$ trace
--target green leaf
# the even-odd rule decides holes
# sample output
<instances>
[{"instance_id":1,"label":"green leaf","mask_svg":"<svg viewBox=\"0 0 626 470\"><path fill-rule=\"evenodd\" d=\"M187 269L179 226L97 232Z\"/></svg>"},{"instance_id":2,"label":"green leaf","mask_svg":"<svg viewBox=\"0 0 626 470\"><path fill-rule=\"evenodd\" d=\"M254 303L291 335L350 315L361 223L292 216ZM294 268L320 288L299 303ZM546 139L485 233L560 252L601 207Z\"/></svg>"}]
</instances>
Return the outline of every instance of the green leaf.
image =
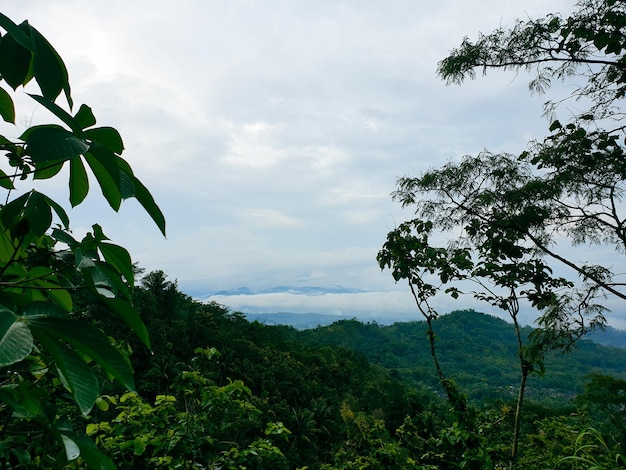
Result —
<instances>
[{"instance_id":1,"label":"green leaf","mask_svg":"<svg viewBox=\"0 0 626 470\"><path fill-rule=\"evenodd\" d=\"M68 160L83 154L89 149L89 145L84 141L62 127L55 125L43 125L39 126L35 126L27 130L20 138L26 142L25 153L30 155L36 166L42 163Z\"/></svg>"},{"instance_id":2,"label":"green leaf","mask_svg":"<svg viewBox=\"0 0 626 470\"><path fill-rule=\"evenodd\" d=\"M26 308L24 313L25 317L29 319L41 317L66 317L66 312L56 305L52 303L48 302L34 302L29 304Z\"/></svg>"},{"instance_id":3,"label":"green leaf","mask_svg":"<svg viewBox=\"0 0 626 470\"><path fill-rule=\"evenodd\" d=\"M551 132L557 129L563 128L562 127L561 123L557 120L556 120L552 122L549 128L550 133Z\"/></svg>"},{"instance_id":4,"label":"green leaf","mask_svg":"<svg viewBox=\"0 0 626 470\"><path fill-rule=\"evenodd\" d=\"M50 99L39 95L30 94L28 95L51 112L69 127L74 133L79 134L82 132L82 128L77 120Z\"/></svg>"},{"instance_id":5,"label":"green leaf","mask_svg":"<svg viewBox=\"0 0 626 470\"><path fill-rule=\"evenodd\" d=\"M8 93L4 89L0 87L0 114L5 122L15 124L15 110L13 101Z\"/></svg>"},{"instance_id":6,"label":"green leaf","mask_svg":"<svg viewBox=\"0 0 626 470\"><path fill-rule=\"evenodd\" d=\"M67 70L61 58L56 51L50 44L36 29L31 26L31 36L35 51L33 59L33 66L34 76L42 92L43 96L53 101L57 98L61 91L65 92L66 98L71 109L72 103Z\"/></svg>"},{"instance_id":7,"label":"green leaf","mask_svg":"<svg viewBox=\"0 0 626 470\"><path fill-rule=\"evenodd\" d=\"M102 299L103 302L112 310L120 316L120 317L146 346L151 350L151 345L148 332L144 323L138 313L130 302L125 301L121 299Z\"/></svg>"},{"instance_id":8,"label":"green leaf","mask_svg":"<svg viewBox=\"0 0 626 470\"><path fill-rule=\"evenodd\" d=\"M35 191L32 191L25 209L27 218L30 224L32 231L38 236L43 235L50 227L52 223L52 214L51 209L43 195Z\"/></svg>"},{"instance_id":9,"label":"green leaf","mask_svg":"<svg viewBox=\"0 0 626 470\"><path fill-rule=\"evenodd\" d=\"M28 272L29 287L30 286L38 287L40 292L45 292L48 298L52 298L54 300L67 312L71 311L73 304L72 298L69 292L60 285L54 271L51 268L42 266L36 266ZM44 302L38 302L30 305L35 305L39 304L44 305L48 305ZM52 314L57 315L61 313L56 310Z\"/></svg>"},{"instance_id":10,"label":"green leaf","mask_svg":"<svg viewBox=\"0 0 626 470\"><path fill-rule=\"evenodd\" d=\"M69 229L69 224L70 222L66 212L60 205L53 200L44 194L40 194L45 200L48 205L53 209L61 221L65 229Z\"/></svg>"},{"instance_id":11,"label":"green leaf","mask_svg":"<svg viewBox=\"0 0 626 470\"><path fill-rule=\"evenodd\" d=\"M120 187L122 199L127 199L135 196L135 187L131 179L126 172L120 171Z\"/></svg>"},{"instance_id":12,"label":"green leaf","mask_svg":"<svg viewBox=\"0 0 626 470\"><path fill-rule=\"evenodd\" d=\"M67 461L71 461L77 459L80 455L80 449L76 442L69 437L62 433L61 434L61 439L63 443L65 449Z\"/></svg>"},{"instance_id":13,"label":"green leaf","mask_svg":"<svg viewBox=\"0 0 626 470\"><path fill-rule=\"evenodd\" d=\"M165 217L149 192L138 180L134 180L136 191L135 197L146 210L158 227L163 235L166 236L166 224Z\"/></svg>"},{"instance_id":14,"label":"green leaf","mask_svg":"<svg viewBox=\"0 0 626 470\"><path fill-rule=\"evenodd\" d=\"M48 179L53 177L57 175L60 171L64 165L64 161L56 163L49 163L44 166L35 169L33 176L34 179Z\"/></svg>"},{"instance_id":15,"label":"green leaf","mask_svg":"<svg viewBox=\"0 0 626 470\"><path fill-rule=\"evenodd\" d=\"M98 449L94 442L86 436L66 432L62 434L73 441L77 445L80 450L80 456L87 464L89 469L98 470L116 470L116 467L110 459Z\"/></svg>"},{"instance_id":16,"label":"green leaf","mask_svg":"<svg viewBox=\"0 0 626 470\"><path fill-rule=\"evenodd\" d=\"M75 158L70 161L69 187L70 193L70 202L73 208L83 202L89 191L89 180L83 163L80 158Z\"/></svg>"},{"instance_id":17,"label":"green leaf","mask_svg":"<svg viewBox=\"0 0 626 470\"><path fill-rule=\"evenodd\" d=\"M28 200L31 193L27 193L12 201L0 208L0 217L2 221L3 225L9 227L13 225L18 217L22 212Z\"/></svg>"},{"instance_id":18,"label":"green leaf","mask_svg":"<svg viewBox=\"0 0 626 470\"><path fill-rule=\"evenodd\" d=\"M13 180L12 182L12 177L8 176L1 168L0 171L0 187L7 189L14 189Z\"/></svg>"},{"instance_id":19,"label":"green leaf","mask_svg":"<svg viewBox=\"0 0 626 470\"><path fill-rule=\"evenodd\" d=\"M29 328L24 322L18 320L18 317L4 307L0 307L0 368L17 362L25 358L32 351L33 345L33 338Z\"/></svg>"},{"instance_id":20,"label":"green leaf","mask_svg":"<svg viewBox=\"0 0 626 470\"><path fill-rule=\"evenodd\" d=\"M121 136L117 130L111 127L101 127L85 130L84 133L85 137L102 146L118 154L122 153L124 149L123 142Z\"/></svg>"},{"instance_id":21,"label":"green leaf","mask_svg":"<svg viewBox=\"0 0 626 470\"><path fill-rule=\"evenodd\" d=\"M166 237L166 222L163 214L148 190L136 177L129 175L129 176L133 183L135 190L134 196L148 213L159 228L162 234Z\"/></svg>"},{"instance_id":22,"label":"green leaf","mask_svg":"<svg viewBox=\"0 0 626 470\"><path fill-rule=\"evenodd\" d=\"M47 293L50 298L54 300L67 312L71 312L73 307L73 300L72 296L69 291L64 289L60 289L58 285L53 283L45 282L39 282L38 284L42 287L47 287L48 289Z\"/></svg>"},{"instance_id":23,"label":"green leaf","mask_svg":"<svg viewBox=\"0 0 626 470\"><path fill-rule=\"evenodd\" d=\"M26 419L39 418L48 421L42 406L42 400L49 394L39 387L28 382L21 382L16 385L11 384L0 387L0 402L11 408L13 412L13 417Z\"/></svg>"},{"instance_id":24,"label":"green leaf","mask_svg":"<svg viewBox=\"0 0 626 470\"><path fill-rule=\"evenodd\" d=\"M44 328L34 328L34 324L32 330L36 337L42 344L46 352L53 360L63 385L69 390L81 411L85 416L89 413L99 395L99 388L97 380L93 371L78 354L66 346L56 338L52 337L47 334L49 331ZM50 333L54 333L53 329Z\"/></svg>"},{"instance_id":25,"label":"green leaf","mask_svg":"<svg viewBox=\"0 0 626 470\"><path fill-rule=\"evenodd\" d=\"M113 267L106 262L96 261L94 267L89 272L91 279L90 281L97 290L99 294L107 298L122 297L130 300L131 296L129 288L126 282L123 281L118 270Z\"/></svg>"},{"instance_id":26,"label":"green leaf","mask_svg":"<svg viewBox=\"0 0 626 470\"><path fill-rule=\"evenodd\" d=\"M0 228L0 260L6 261L10 259L14 252L13 244L10 235L6 229Z\"/></svg>"},{"instance_id":27,"label":"green leaf","mask_svg":"<svg viewBox=\"0 0 626 470\"><path fill-rule=\"evenodd\" d=\"M67 245L72 249L78 245L78 241L73 238L70 234L65 231L56 228L52 230L52 237L56 240ZM65 228L68 229L67 225Z\"/></svg>"},{"instance_id":28,"label":"green leaf","mask_svg":"<svg viewBox=\"0 0 626 470\"><path fill-rule=\"evenodd\" d=\"M102 193L109 204L115 211L118 211L121 204L121 196L119 184L119 177L116 179L111 175L109 171L92 152L85 153L85 158L97 180L101 189Z\"/></svg>"},{"instance_id":29,"label":"green leaf","mask_svg":"<svg viewBox=\"0 0 626 470\"><path fill-rule=\"evenodd\" d=\"M92 126L96 124L96 119L90 107L84 104L82 104L79 109L74 118L74 119L78 124L81 130L85 129Z\"/></svg>"},{"instance_id":30,"label":"green leaf","mask_svg":"<svg viewBox=\"0 0 626 470\"><path fill-rule=\"evenodd\" d=\"M11 38L12 38L23 47L30 51L35 51L31 38L27 34L8 17L1 13L0 14L0 26L8 32Z\"/></svg>"},{"instance_id":31,"label":"green leaf","mask_svg":"<svg viewBox=\"0 0 626 470\"><path fill-rule=\"evenodd\" d=\"M118 245L107 243L99 243L99 248L103 255L105 260L120 272L121 272L128 283L132 286L134 285L134 273L132 261L130 255L126 249Z\"/></svg>"},{"instance_id":32,"label":"green leaf","mask_svg":"<svg viewBox=\"0 0 626 470\"><path fill-rule=\"evenodd\" d=\"M65 316L28 316L27 320L31 330L38 338L40 332L61 340L67 343L80 353L87 356L97 362L107 373L116 378L130 390L134 390L134 380L131 366L123 355L109 341L102 331L83 321Z\"/></svg>"},{"instance_id":33,"label":"green leaf","mask_svg":"<svg viewBox=\"0 0 626 470\"><path fill-rule=\"evenodd\" d=\"M15 35L7 34L0 39L0 75L14 91L20 86L25 85L30 79L30 68L32 57L32 52L15 40ZM16 31L30 43L30 39L20 28L16 26Z\"/></svg>"}]
</instances>

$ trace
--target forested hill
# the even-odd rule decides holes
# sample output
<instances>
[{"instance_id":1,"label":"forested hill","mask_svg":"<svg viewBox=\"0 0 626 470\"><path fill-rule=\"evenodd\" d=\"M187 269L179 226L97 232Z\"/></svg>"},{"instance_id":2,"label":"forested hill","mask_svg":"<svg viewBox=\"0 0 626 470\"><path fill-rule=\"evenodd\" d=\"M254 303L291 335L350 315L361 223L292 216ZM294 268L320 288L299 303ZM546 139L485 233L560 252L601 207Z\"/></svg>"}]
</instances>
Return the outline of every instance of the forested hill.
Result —
<instances>
[{"instance_id":1,"label":"forested hill","mask_svg":"<svg viewBox=\"0 0 626 470\"><path fill-rule=\"evenodd\" d=\"M438 318L434 326L437 337L437 349L444 373L458 382L462 390L474 399L485 399L505 396L515 392L519 378L519 367L516 351L516 343L513 326L496 317L471 311L456 311ZM299 332L300 337L312 345L330 344L353 349L364 354L370 362L391 370L393 374L414 384L428 384L437 390L438 386L428 345L425 322L394 323L388 326L360 322L356 320L342 320L328 326ZM571 396L582 391L585 379L590 373L599 372L625 378L626 349L600 345L589 340L581 340L577 349L566 355L552 354L546 358L546 371L544 377L532 376L529 382L529 396L539 398ZM533 330L527 326L523 331L525 338Z\"/></svg>"},{"instance_id":2,"label":"forested hill","mask_svg":"<svg viewBox=\"0 0 626 470\"><path fill-rule=\"evenodd\" d=\"M245 458L265 459L267 466L256 464L247 468L303 468L331 470L352 468L416 468L405 464L415 456L432 465L422 468L451 468L446 463L463 460L467 442L458 440L456 419L440 389L427 344L425 326L421 321L383 326L346 319L317 329L300 330L284 325L266 325L246 320L245 316L215 303L199 303L182 293L161 271L146 274L132 296L151 338L152 352L110 316L103 305L87 303L83 310L92 313L94 323L112 333L127 350L134 369L138 397L131 398L103 376L105 404L94 415L88 429L123 465L119 468L149 468L148 459L169 458L182 462L198 454L234 467ZM545 378L532 378L524 407L523 468L552 468L559 457L575 452L570 441L578 435L580 424L591 415L596 425L608 428L622 442L623 426L614 427L613 416L620 417L626 349L608 349L586 340L579 350L566 357L547 358ZM504 462L509 448L501 443L509 439L519 380L519 367L511 324L493 317L466 310L445 315L435 322L439 355L445 375L458 381L462 393L469 395L476 408L476 426L488 430L484 438L493 448L488 457ZM536 441L553 443L554 429L568 437L555 449L537 451ZM608 374L595 379L595 387L582 388L590 371ZM170 435L182 436L174 450L170 450ZM117 451L118 442L124 443L124 450ZM580 391L576 400L568 399Z\"/></svg>"}]
</instances>

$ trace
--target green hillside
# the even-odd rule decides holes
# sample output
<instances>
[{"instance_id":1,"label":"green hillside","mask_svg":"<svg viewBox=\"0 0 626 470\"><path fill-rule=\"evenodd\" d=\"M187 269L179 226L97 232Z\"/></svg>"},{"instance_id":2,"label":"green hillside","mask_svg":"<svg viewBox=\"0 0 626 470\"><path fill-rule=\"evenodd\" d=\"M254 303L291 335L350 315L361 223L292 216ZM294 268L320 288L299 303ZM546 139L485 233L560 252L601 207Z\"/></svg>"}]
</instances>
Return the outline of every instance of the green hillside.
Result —
<instances>
[{"instance_id":1,"label":"green hillside","mask_svg":"<svg viewBox=\"0 0 626 470\"><path fill-rule=\"evenodd\" d=\"M513 326L502 319L472 311L456 311L442 317L435 322L435 331L437 335L437 347L442 367L447 376L454 379L472 400L480 400L513 397L519 381L519 365L516 354L516 345ZM390 370L394 376L399 377L414 385L425 384L440 392L428 347L425 322L396 323L388 326L362 323L355 320L343 320L328 326L300 332L301 338L314 345L329 344L353 349L364 354L369 361ZM603 346L589 340L579 341L577 349L566 355L550 354L546 361L546 371L543 377L534 374L529 381L529 397L539 399L554 397L571 397L582 391L585 379L590 373L601 372L626 379L626 349ZM526 337L533 330L527 326L523 332Z\"/></svg>"}]
</instances>

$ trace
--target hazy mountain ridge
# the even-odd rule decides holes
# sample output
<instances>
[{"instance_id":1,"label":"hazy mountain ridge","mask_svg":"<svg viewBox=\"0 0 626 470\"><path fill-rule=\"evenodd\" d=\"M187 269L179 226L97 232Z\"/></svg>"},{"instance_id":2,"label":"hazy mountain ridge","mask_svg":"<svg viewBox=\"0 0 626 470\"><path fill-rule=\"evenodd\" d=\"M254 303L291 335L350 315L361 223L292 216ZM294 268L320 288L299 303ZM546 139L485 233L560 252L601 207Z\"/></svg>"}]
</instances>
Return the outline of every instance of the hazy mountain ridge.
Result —
<instances>
[{"instance_id":1,"label":"hazy mountain ridge","mask_svg":"<svg viewBox=\"0 0 626 470\"><path fill-rule=\"evenodd\" d=\"M391 325L395 323L409 323L405 319L389 317L381 318L359 318L352 315L338 315L313 313L270 312L266 313L246 313L244 314L249 321L257 321L264 324L271 325L286 325L301 330L327 326L337 321L344 320L357 320L365 323L374 322L380 325ZM606 346L611 346L621 348L626 348L626 331L607 326L605 330L597 330L588 334L585 338L596 343Z\"/></svg>"},{"instance_id":2,"label":"hazy mountain ridge","mask_svg":"<svg viewBox=\"0 0 626 470\"><path fill-rule=\"evenodd\" d=\"M352 288L336 285L331 287L311 286L275 286L270 288L255 290L244 286L232 289L223 290L207 294L206 297L215 296L259 295L265 294L288 293L298 295L314 295L337 294L363 293L368 291L356 288Z\"/></svg>"},{"instance_id":3,"label":"hazy mountain ridge","mask_svg":"<svg viewBox=\"0 0 626 470\"><path fill-rule=\"evenodd\" d=\"M612 346L622 348L626 348L626 331L607 326L604 330L597 330L590 333L585 338L606 346Z\"/></svg>"}]
</instances>

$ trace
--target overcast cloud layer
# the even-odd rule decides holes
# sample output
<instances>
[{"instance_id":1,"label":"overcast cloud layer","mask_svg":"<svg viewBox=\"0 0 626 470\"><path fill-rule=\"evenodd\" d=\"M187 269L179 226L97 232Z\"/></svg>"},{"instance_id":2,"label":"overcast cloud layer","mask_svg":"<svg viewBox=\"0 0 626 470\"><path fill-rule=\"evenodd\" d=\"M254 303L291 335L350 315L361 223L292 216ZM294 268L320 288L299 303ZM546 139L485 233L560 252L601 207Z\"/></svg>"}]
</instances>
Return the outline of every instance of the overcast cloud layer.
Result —
<instances>
[{"instance_id":1,"label":"overcast cloud layer","mask_svg":"<svg viewBox=\"0 0 626 470\"><path fill-rule=\"evenodd\" d=\"M289 294L214 298L240 310L336 312L351 315L389 312L417 319L408 289L394 284L388 272L381 273L374 259L389 230L410 216L389 198L397 177L417 173L469 153L483 150L519 152L531 138L540 138L547 132L540 99L527 93L528 76L498 73L457 87L448 87L435 76L436 64L466 36L473 37L520 18L542 16L551 11L571 12L572 2L494 0L421 2L412 0L297 1L138 1L4 0L1 10L17 22L27 19L45 35L58 50L68 66L75 102L91 105L101 125L115 126L124 136L126 157L160 204L169 223L167 241L132 200L117 215L105 207L96 191L85 204L71 212L77 233L99 221L111 239L127 247L144 269L163 269L187 293L201 298L213 292L245 286L258 290L278 286L345 286L367 292L306 297ZM23 124L51 119L44 110L25 100L17 118ZM54 182L47 190L67 200L65 183ZM466 302L448 308L465 308Z\"/></svg>"}]
</instances>

